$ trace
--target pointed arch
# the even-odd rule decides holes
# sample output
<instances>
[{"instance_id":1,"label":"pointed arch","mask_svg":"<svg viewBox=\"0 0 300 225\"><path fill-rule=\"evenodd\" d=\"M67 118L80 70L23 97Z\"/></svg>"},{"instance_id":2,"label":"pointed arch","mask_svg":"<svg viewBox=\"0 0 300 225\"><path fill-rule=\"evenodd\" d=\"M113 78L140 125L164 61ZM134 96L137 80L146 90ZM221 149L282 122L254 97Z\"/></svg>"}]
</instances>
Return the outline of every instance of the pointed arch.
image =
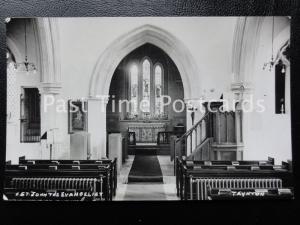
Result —
<instances>
[{"instance_id":1,"label":"pointed arch","mask_svg":"<svg viewBox=\"0 0 300 225\"><path fill-rule=\"evenodd\" d=\"M253 70L253 66L255 59L256 51L262 24L264 19L263 17L239 17L237 20L234 33L233 45L232 56L232 72L233 78L232 89L235 89L241 85L242 83L245 88L251 88L251 78Z\"/></svg>"},{"instance_id":2,"label":"pointed arch","mask_svg":"<svg viewBox=\"0 0 300 225\"><path fill-rule=\"evenodd\" d=\"M253 88L253 73L254 65L259 44L263 29L264 23L268 17L239 17L236 23L233 43L232 56L232 73L233 77L232 86L232 90L236 90L240 88L241 84L243 84L244 88L249 89ZM288 41L290 37L290 26L287 26L286 28L280 31L274 39L274 53L278 52L284 43ZM281 17L285 19L291 19L286 17Z\"/></svg>"},{"instance_id":3,"label":"pointed arch","mask_svg":"<svg viewBox=\"0 0 300 225\"><path fill-rule=\"evenodd\" d=\"M60 52L59 39L59 34L57 24L57 18L38 18L34 20L34 30L36 34L36 41L38 44L40 58L41 78L41 82L46 89L51 92L55 93L59 93L61 88Z\"/></svg>"},{"instance_id":4,"label":"pointed arch","mask_svg":"<svg viewBox=\"0 0 300 225\"><path fill-rule=\"evenodd\" d=\"M197 66L192 56L189 51L180 40L170 33L160 28L150 25L143 25L123 35L111 43L99 57L93 70L89 85L89 97L95 97L98 95L108 95L111 79L115 70L122 59L135 49L147 43L155 45L165 51L174 62L178 69L181 76L184 88L184 98L189 99L197 96L199 92L200 78L200 74Z\"/></svg>"}]
</instances>

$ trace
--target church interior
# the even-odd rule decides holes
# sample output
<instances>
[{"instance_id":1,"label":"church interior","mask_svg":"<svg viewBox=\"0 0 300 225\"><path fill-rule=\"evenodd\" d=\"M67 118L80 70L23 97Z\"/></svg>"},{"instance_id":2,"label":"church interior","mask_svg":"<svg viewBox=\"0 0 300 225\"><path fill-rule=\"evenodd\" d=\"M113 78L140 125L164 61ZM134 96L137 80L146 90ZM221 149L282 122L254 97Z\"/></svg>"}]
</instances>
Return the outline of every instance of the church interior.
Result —
<instances>
[{"instance_id":1,"label":"church interior","mask_svg":"<svg viewBox=\"0 0 300 225\"><path fill-rule=\"evenodd\" d=\"M98 201L208 200L242 198L293 198L290 92L290 17L285 16L271 17L157 17L15 18L6 18L7 49L7 118L6 161L4 195L4 200L69 200L80 201L91 200Z\"/></svg>"}]
</instances>

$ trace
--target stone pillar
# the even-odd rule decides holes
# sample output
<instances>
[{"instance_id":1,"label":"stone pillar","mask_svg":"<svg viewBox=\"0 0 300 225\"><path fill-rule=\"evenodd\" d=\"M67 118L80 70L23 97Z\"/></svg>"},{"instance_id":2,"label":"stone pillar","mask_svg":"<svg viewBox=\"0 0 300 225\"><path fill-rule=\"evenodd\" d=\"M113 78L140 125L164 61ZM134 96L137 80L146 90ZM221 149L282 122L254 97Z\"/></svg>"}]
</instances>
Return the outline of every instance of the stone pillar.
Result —
<instances>
[{"instance_id":1,"label":"stone pillar","mask_svg":"<svg viewBox=\"0 0 300 225\"><path fill-rule=\"evenodd\" d=\"M236 82L231 84L231 91L233 92L235 101L238 103L236 103L235 122L236 137L237 153L237 160L242 160L243 158L244 140L245 142L244 137L247 136L247 133L249 129L250 124L249 123L249 119L250 113L244 113L243 111L243 107L247 107L248 109L248 104L244 104L244 100L246 100L251 96L253 89L253 84L249 82Z\"/></svg>"},{"instance_id":2,"label":"stone pillar","mask_svg":"<svg viewBox=\"0 0 300 225\"><path fill-rule=\"evenodd\" d=\"M57 123L57 114L58 116L56 109L56 101L61 90L61 85L58 83L42 83L40 88L39 89L39 90L41 96L40 100L41 110L41 135L43 135L46 131L47 133L48 143L52 143L53 139L53 132L55 132L54 138L59 136L57 135L60 131L60 128ZM41 152L42 159L49 159L50 157L50 146L48 145L42 140L41 142L42 146L42 154ZM55 154L58 149L57 148L58 145L54 144L52 150L52 159L54 159L56 154ZM59 142L59 140L54 140L55 144Z\"/></svg>"},{"instance_id":3,"label":"stone pillar","mask_svg":"<svg viewBox=\"0 0 300 225\"><path fill-rule=\"evenodd\" d=\"M107 139L106 126L106 108L108 101L108 97L106 96L102 98L94 98L92 97L88 99L88 131L90 134L90 141L91 159L101 159L102 157L106 157L106 143Z\"/></svg>"},{"instance_id":4,"label":"stone pillar","mask_svg":"<svg viewBox=\"0 0 300 225\"><path fill-rule=\"evenodd\" d=\"M108 142L109 150L109 159L114 160L112 159L117 158L117 173L120 174L120 170L122 165L122 135L119 133L112 133L114 134L109 134L109 140L108 138L109 144Z\"/></svg>"}]
</instances>

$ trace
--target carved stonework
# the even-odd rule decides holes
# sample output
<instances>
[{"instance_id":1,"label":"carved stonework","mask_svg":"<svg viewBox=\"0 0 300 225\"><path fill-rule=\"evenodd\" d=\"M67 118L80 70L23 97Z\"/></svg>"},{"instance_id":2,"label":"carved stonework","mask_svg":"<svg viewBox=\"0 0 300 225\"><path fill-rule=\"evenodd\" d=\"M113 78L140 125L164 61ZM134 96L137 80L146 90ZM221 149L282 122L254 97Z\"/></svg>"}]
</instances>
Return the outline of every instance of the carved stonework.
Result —
<instances>
[{"instance_id":1,"label":"carved stonework","mask_svg":"<svg viewBox=\"0 0 300 225\"><path fill-rule=\"evenodd\" d=\"M39 89L40 94L54 94L52 95L60 94L62 88L61 83L41 83L41 85Z\"/></svg>"},{"instance_id":2,"label":"carved stonework","mask_svg":"<svg viewBox=\"0 0 300 225\"><path fill-rule=\"evenodd\" d=\"M135 132L136 140L137 143L156 143L157 141L157 136L158 132L161 132L166 130L166 124L164 123L130 123L128 127L128 131L131 132Z\"/></svg>"}]
</instances>

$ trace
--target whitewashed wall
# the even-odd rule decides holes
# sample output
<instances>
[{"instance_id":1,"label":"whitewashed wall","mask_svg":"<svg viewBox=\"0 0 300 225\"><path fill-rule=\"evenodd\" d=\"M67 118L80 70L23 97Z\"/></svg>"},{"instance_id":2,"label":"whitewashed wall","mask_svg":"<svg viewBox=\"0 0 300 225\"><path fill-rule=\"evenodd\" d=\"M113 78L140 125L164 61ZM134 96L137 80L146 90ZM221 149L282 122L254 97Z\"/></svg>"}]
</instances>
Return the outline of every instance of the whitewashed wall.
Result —
<instances>
[{"instance_id":1,"label":"whitewashed wall","mask_svg":"<svg viewBox=\"0 0 300 225\"><path fill-rule=\"evenodd\" d=\"M244 113L244 143L245 141L244 156L245 159L265 159L269 156L274 157L276 162L277 163L281 164L281 161L285 161L291 158L291 113L288 104L286 107L287 111L286 114L275 114L275 70L269 71L269 67L263 70L263 64L271 60L271 41L272 17L263 19L262 30L256 55L256 59L254 63L253 82L253 100L261 99L264 100L263 104L266 108L265 113ZM288 40L290 32L289 20L287 18L275 19L275 27L274 50L275 58L279 48ZM286 82L290 83L290 72L288 68ZM289 89L285 91L289 93ZM286 102L289 102L288 98Z\"/></svg>"},{"instance_id":2,"label":"whitewashed wall","mask_svg":"<svg viewBox=\"0 0 300 225\"><path fill-rule=\"evenodd\" d=\"M209 97L218 99L225 90L229 90L231 70L231 56L232 50L233 34L236 18L193 18L99 18L64 18L58 20L58 24L60 36L61 57L62 91L61 97L65 99L87 97L89 92L89 83L93 70L98 58L107 47L111 43L122 35L136 28L146 24L156 26L169 32L183 42L194 58L203 79L202 84L206 90L199 90L199 97L204 93ZM67 130L67 113L61 116L62 133L66 134ZM67 143L68 135L64 135L64 142ZM188 126L192 125L188 119ZM191 81L196 80L191 77Z\"/></svg>"}]
</instances>

